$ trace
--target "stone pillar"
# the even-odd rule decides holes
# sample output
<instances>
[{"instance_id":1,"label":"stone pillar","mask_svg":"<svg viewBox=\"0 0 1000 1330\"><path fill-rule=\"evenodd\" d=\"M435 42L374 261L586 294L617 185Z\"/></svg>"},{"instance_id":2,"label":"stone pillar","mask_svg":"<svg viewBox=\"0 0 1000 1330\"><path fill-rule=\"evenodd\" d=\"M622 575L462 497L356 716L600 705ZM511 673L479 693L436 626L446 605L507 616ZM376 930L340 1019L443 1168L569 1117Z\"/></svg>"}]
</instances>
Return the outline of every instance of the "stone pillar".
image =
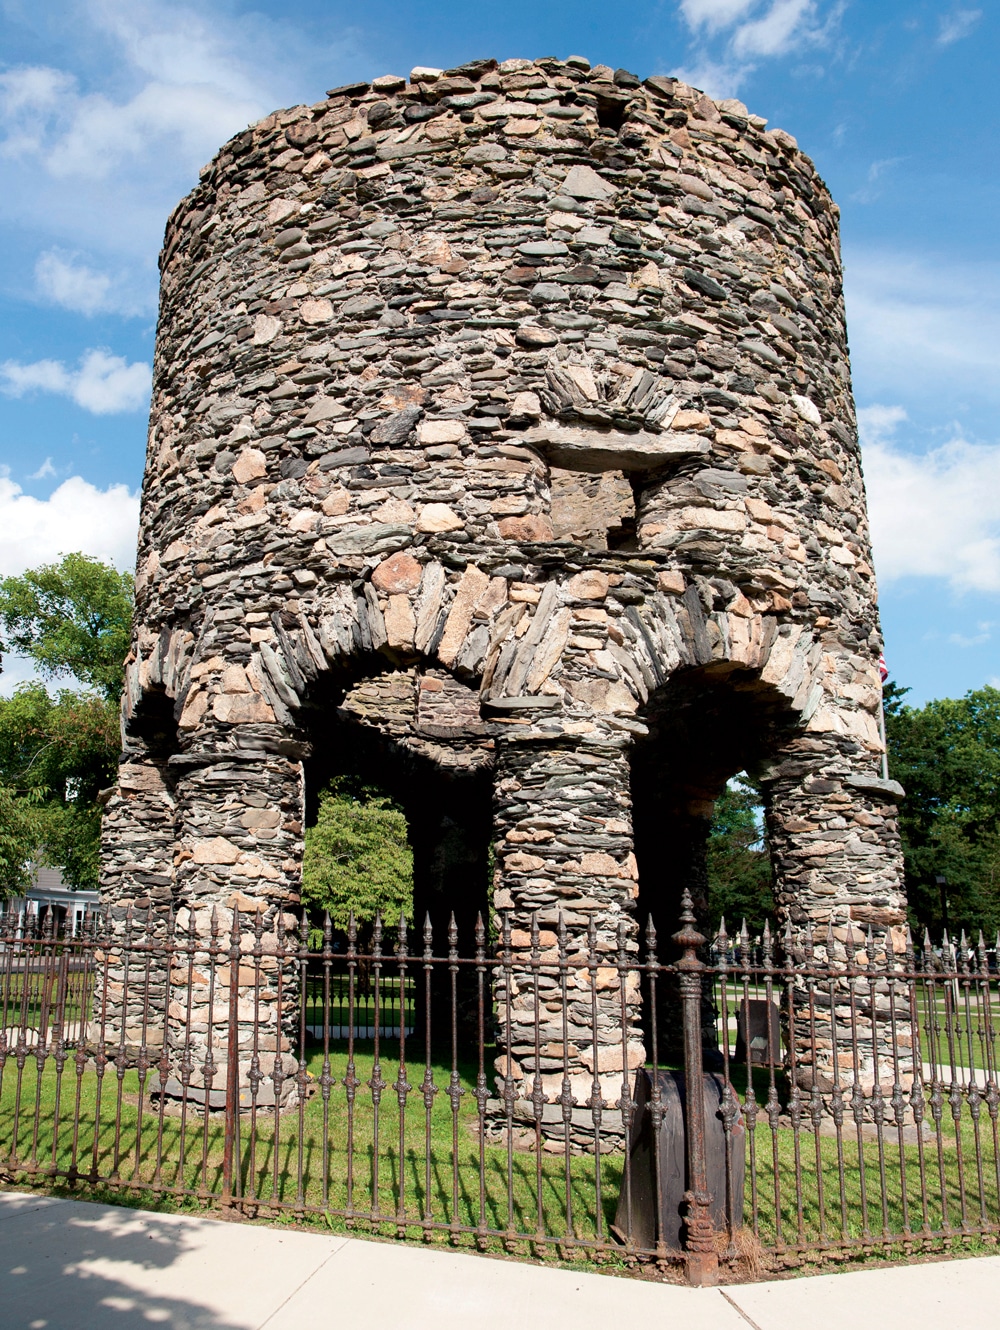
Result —
<instances>
[{"instance_id":1,"label":"stone pillar","mask_svg":"<svg viewBox=\"0 0 1000 1330\"><path fill-rule=\"evenodd\" d=\"M793 958L807 966L812 953L821 965L869 964L866 948L870 928L875 971L883 971L905 948L906 904L896 806L904 791L896 782L883 780L871 770L872 758L841 736L801 735L786 748L763 782L780 920L786 925ZM839 1084L849 1091L856 1078L868 1094L876 1084L891 1093L895 1077L890 1026L890 986L882 979L873 983L866 978L844 983L836 1005L836 1039L830 1027L829 987L811 1005L806 982L796 985L796 1080L801 1090L812 1090L814 1082L825 1095L834 1087L833 1056L839 1060ZM909 1029L909 1015L901 985L896 985L897 1019L903 1032ZM899 1070L904 1090L909 1087L913 1067L908 1048L904 1045ZM857 1039L854 1043L850 1021L850 986L854 991ZM816 1050L809 1043L810 1009L816 1026Z\"/></svg>"},{"instance_id":2,"label":"stone pillar","mask_svg":"<svg viewBox=\"0 0 1000 1330\"><path fill-rule=\"evenodd\" d=\"M163 944L176 888L174 864L177 812L172 777L166 757L152 757L140 744L124 754L116 786L105 804L102 820L101 936L109 943L106 980L103 967L97 973L91 1040L117 1046L123 1042L132 1055L142 1044L150 1051L162 1047L168 983L163 956L156 951L127 959L116 945L134 940Z\"/></svg>"},{"instance_id":3,"label":"stone pillar","mask_svg":"<svg viewBox=\"0 0 1000 1330\"><path fill-rule=\"evenodd\" d=\"M509 977L501 971L496 992L498 1031L498 1089L511 1106L516 1127L532 1127L538 1106L545 1138L560 1140L564 1135L563 1094L567 1077L572 1098L571 1129L574 1146L593 1146L594 1127L590 1106L596 1075L606 1109L620 1104L624 1071L629 1083L645 1059L638 974L630 967L622 999L618 961L620 955L632 967L639 956L635 910L637 875L633 854L627 742L607 735L590 742L540 739L537 732L523 742L515 735L498 742L495 799L496 866L494 900L498 914L509 923L512 960ZM564 1046L558 939L560 917L567 936L568 1040ZM601 1130L605 1144L623 1133L620 1112L604 1112ZM597 1028L593 1024L592 978L587 966L590 929L596 956ZM537 926L537 981L532 942L533 924ZM495 1117L502 1124L507 1103ZM536 984L539 1010L536 1036Z\"/></svg>"},{"instance_id":4,"label":"stone pillar","mask_svg":"<svg viewBox=\"0 0 1000 1330\"><path fill-rule=\"evenodd\" d=\"M169 1090L177 1092L187 1078L190 1098L202 1099L208 1080L213 1103L219 1103L226 1085L231 967L228 957L234 910L240 911L240 963L238 967L239 1081L241 1100L249 1102L251 1085L256 1079L258 1105L294 1102L298 1064L293 1053L298 1022L299 976L297 967L299 878L302 849L302 764L264 752L242 759L234 755L198 753L173 759L180 771L177 787L179 814L177 945L169 1034L174 1064Z\"/></svg>"},{"instance_id":5,"label":"stone pillar","mask_svg":"<svg viewBox=\"0 0 1000 1330\"><path fill-rule=\"evenodd\" d=\"M126 753L119 769L118 782L105 806L101 827L102 841L101 899L115 921L122 920L128 906L159 915L168 914L173 905L175 882L173 859L177 811L172 775L167 760L136 751Z\"/></svg>"}]
</instances>

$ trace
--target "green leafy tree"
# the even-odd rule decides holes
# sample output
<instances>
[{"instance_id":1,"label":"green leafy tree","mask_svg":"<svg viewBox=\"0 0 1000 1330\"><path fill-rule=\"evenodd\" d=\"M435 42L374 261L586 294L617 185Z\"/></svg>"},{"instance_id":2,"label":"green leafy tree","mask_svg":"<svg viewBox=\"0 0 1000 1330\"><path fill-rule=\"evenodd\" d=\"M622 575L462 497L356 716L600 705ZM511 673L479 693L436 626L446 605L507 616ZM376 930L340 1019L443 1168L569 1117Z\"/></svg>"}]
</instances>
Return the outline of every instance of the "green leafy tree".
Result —
<instances>
[{"instance_id":1,"label":"green leafy tree","mask_svg":"<svg viewBox=\"0 0 1000 1330\"><path fill-rule=\"evenodd\" d=\"M124 661L129 647L133 606L133 576L80 553L65 554L61 561L0 580L0 620L7 636L7 644L35 661L43 677L56 678L71 675L106 698L116 701L121 692Z\"/></svg>"},{"instance_id":2,"label":"green leafy tree","mask_svg":"<svg viewBox=\"0 0 1000 1330\"><path fill-rule=\"evenodd\" d=\"M30 843L26 856L60 867L71 886L89 888L97 885L99 862L100 812L99 791L114 781L120 743L116 708L102 695L64 690L53 698L39 681L21 685L10 698L0 698L0 780L10 799L0 810L0 819L21 826Z\"/></svg>"},{"instance_id":3,"label":"green leafy tree","mask_svg":"<svg viewBox=\"0 0 1000 1330\"><path fill-rule=\"evenodd\" d=\"M78 552L59 561L0 581L0 619L6 644L33 660L44 679L76 679L84 688L63 688L54 696L37 680L21 686L0 704L0 892L21 889L29 859L59 867L72 887L95 887L98 881L100 822L99 791L113 782L120 745L117 708L130 636L133 600L132 577Z\"/></svg>"},{"instance_id":4,"label":"green leafy tree","mask_svg":"<svg viewBox=\"0 0 1000 1330\"><path fill-rule=\"evenodd\" d=\"M733 936L744 918L751 934L760 933L767 918L773 919L776 906L772 888L773 874L762 821L761 795L747 776L742 775L729 783L715 804L707 851L709 914L708 924L714 932L721 917L725 917L729 933Z\"/></svg>"},{"instance_id":5,"label":"green leafy tree","mask_svg":"<svg viewBox=\"0 0 1000 1330\"><path fill-rule=\"evenodd\" d=\"M0 901L16 895L24 890L28 882L31 861L36 853L39 836L38 815L34 800L22 796L5 785L0 785Z\"/></svg>"},{"instance_id":6,"label":"green leafy tree","mask_svg":"<svg viewBox=\"0 0 1000 1330\"><path fill-rule=\"evenodd\" d=\"M337 777L320 797L316 824L306 831L302 876L302 897L315 926L321 925L324 913L329 913L334 928L346 931L352 911L359 926L369 926L379 912L386 927L396 926L402 914L412 918L413 856L408 842L406 818L397 806L369 786L347 777Z\"/></svg>"},{"instance_id":7,"label":"green leafy tree","mask_svg":"<svg viewBox=\"0 0 1000 1330\"><path fill-rule=\"evenodd\" d=\"M907 689L889 683L884 694L890 775L904 786L907 795L900 808L900 829L904 848L908 897L913 923L939 931L943 926L992 933L1000 926L1000 690L990 686L968 692L963 698L934 700L919 708L904 704Z\"/></svg>"}]
</instances>

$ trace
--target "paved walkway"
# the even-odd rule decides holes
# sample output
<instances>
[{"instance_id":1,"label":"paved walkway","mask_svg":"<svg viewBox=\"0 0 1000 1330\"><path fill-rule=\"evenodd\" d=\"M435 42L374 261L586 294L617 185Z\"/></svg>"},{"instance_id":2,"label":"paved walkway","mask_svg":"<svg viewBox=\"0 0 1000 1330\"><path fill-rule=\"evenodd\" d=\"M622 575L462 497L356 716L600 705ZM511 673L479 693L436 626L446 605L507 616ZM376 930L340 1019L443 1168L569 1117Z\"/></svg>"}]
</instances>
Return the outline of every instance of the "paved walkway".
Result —
<instances>
[{"instance_id":1,"label":"paved walkway","mask_svg":"<svg viewBox=\"0 0 1000 1330\"><path fill-rule=\"evenodd\" d=\"M474 1255L166 1214L9 1192L0 1194L0 1329L5 1330L138 1330L161 1324L175 1330L357 1330L366 1326L405 1330L598 1330L621 1327L694 1330L836 1330L864 1321L885 1330L913 1330L913 1326L947 1324L966 1330L995 1330L1000 1321L1000 1256L703 1290L551 1269Z\"/></svg>"}]
</instances>

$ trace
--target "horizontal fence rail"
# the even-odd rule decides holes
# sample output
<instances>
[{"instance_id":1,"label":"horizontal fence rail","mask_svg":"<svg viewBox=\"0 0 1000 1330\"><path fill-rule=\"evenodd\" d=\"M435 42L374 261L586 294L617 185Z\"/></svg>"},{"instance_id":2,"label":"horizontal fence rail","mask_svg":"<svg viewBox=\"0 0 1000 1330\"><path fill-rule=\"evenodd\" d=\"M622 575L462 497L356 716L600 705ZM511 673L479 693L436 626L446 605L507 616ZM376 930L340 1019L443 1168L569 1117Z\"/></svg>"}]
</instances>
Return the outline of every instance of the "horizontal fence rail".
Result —
<instances>
[{"instance_id":1,"label":"horizontal fence rail","mask_svg":"<svg viewBox=\"0 0 1000 1330\"><path fill-rule=\"evenodd\" d=\"M824 932L701 937L686 901L675 960L660 959L656 931L621 920L612 943L594 927L570 935L562 919L480 922L471 938L446 929L325 928L320 942L288 914L217 909L165 917L134 911L91 915L72 937L9 917L0 919L0 1174L8 1181L180 1199L254 1215L284 1213L362 1232L658 1270L702 1282L817 1261L993 1241L1000 1226L1000 1095L997 1067L1000 1004L994 950L961 942L917 948L897 929L880 938L847 923Z\"/></svg>"}]
</instances>

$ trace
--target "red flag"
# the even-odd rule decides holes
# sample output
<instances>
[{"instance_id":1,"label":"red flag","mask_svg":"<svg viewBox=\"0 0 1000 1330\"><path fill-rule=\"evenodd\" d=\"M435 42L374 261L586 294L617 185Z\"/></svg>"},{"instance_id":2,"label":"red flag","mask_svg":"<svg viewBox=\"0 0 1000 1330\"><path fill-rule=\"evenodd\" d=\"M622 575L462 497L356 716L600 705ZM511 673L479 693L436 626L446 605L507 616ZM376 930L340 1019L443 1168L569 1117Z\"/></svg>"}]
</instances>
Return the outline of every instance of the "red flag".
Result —
<instances>
[{"instance_id":1,"label":"red flag","mask_svg":"<svg viewBox=\"0 0 1000 1330\"><path fill-rule=\"evenodd\" d=\"M881 681L884 685L888 677L889 673L885 659L884 654L880 654L878 666Z\"/></svg>"}]
</instances>

